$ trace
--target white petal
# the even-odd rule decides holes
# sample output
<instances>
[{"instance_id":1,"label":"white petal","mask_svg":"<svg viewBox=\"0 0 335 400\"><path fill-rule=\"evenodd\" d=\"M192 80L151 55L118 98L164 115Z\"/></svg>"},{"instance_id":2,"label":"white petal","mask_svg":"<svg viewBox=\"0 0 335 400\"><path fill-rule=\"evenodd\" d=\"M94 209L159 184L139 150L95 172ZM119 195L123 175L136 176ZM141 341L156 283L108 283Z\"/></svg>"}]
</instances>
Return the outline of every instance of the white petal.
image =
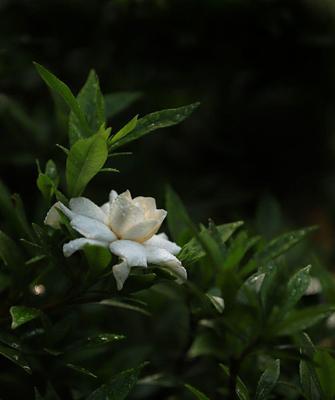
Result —
<instances>
[{"instance_id":1,"label":"white petal","mask_svg":"<svg viewBox=\"0 0 335 400\"><path fill-rule=\"evenodd\" d=\"M129 192L124 192L115 199L111 205L110 214L110 224L112 229L120 238L124 238L123 233L144 220L144 214L142 210L134 205L131 200Z\"/></svg>"},{"instance_id":2,"label":"white petal","mask_svg":"<svg viewBox=\"0 0 335 400\"><path fill-rule=\"evenodd\" d=\"M76 215L71 221L71 225L74 229L87 238L92 239L101 240L106 242L110 242L117 239L116 238L115 234L105 225L101 222L91 218L84 216L80 215Z\"/></svg>"},{"instance_id":3,"label":"white petal","mask_svg":"<svg viewBox=\"0 0 335 400\"><path fill-rule=\"evenodd\" d=\"M104 247L108 247L108 243L106 242L90 239L83 238L79 238L66 243L63 247L63 252L65 257L69 257L75 252L81 249L86 245L88 244L93 245Z\"/></svg>"},{"instance_id":4,"label":"white petal","mask_svg":"<svg viewBox=\"0 0 335 400\"><path fill-rule=\"evenodd\" d=\"M95 219L104 223L108 223L108 219L105 213L94 203L90 200L84 197L77 197L79 198L75 198L71 199L69 204L71 209L74 213Z\"/></svg>"},{"instance_id":5,"label":"white petal","mask_svg":"<svg viewBox=\"0 0 335 400\"><path fill-rule=\"evenodd\" d=\"M134 204L142 209L143 209L144 212L146 216L148 216L156 210L157 208L155 199L151 197L145 197L139 196L135 198L134 197L133 202Z\"/></svg>"},{"instance_id":6,"label":"white petal","mask_svg":"<svg viewBox=\"0 0 335 400\"><path fill-rule=\"evenodd\" d=\"M112 204L114 200L118 197L118 193L114 190L111 190L110 194L109 195L109 203Z\"/></svg>"},{"instance_id":7,"label":"white petal","mask_svg":"<svg viewBox=\"0 0 335 400\"><path fill-rule=\"evenodd\" d=\"M187 278L187 273L186 269L182 266L181 262L173 255L167 251L167 250L151 246L144 246L146 251L147 259L148 263L165 267L167 267L177 274L181 279L186 280Z\"/></svg>"},{"instance_id":8,"label":"white petal","mask_svg":"<svg viewBox=\"0 0 335 400\"><path fill-rule=\"evenodd\" d=\"M73 213L65 206L60 202L58 201L50 208L44 220L44 223L56 229L60 228L61 218L57 209L62 210L64 214L68 216L70 219L73 215Z\"/></svg>"},{"instance_id":9,"label":"white petal","mask_svg":"<svg viewBox=\"0 0 335 400\"><path fill-rule=\"evenodd\" d=\"M110 203L108 202L106 203L104 203L100 208L107 217L109 218L110 208Z\"/></svg>"},{"instance_id":10,"label":"white petal","mask_svg":"<svg viewBox=\"0 0 335 400\"><path fill-rule=\"evenodd\" d=\"M122 289L125 282L128 277L130 272L130 268L127 263L126 261L122 261L122 262L112 267L112 271L117 284L117 289L120 290Z\"/></svg>"},{"instance_id":11,"label":"white petal","mask_svg":"<svg viewBox=\"0 0 335 400\"><path fill-rule=\"evenodd\" d=\"M109 247L112 253L120 257L121 259L126 261L129 267L135 266L146 267L147 265L146 252L144 248L141 244L131 241L127 240L118 240L111 243Z\"/></svg>"},{"instance_id":12,"label":"white petal","mask_svg":"<svg viewBox=\"0 0 335 400\"><path fill-rule=\"evenodd\" d=\"M181 248L182 247L178 246L175 242L169 241L167 235L163 233L162 233L158 235L155 235L149 239L149 240L142 244L146 245L145 246L149 245L150 246L158 247L166 250L170 253L174 255L176 255L180 252Z\"/></svg>"},{"instance_id":13,"label":"white petal","mask_svg":"<svg viewBox=\"0 0 335 400\"><path fill-rule=\"evenodd\" d=\"M124 231L121 238L136 241L141 243L146 241L151 237L158 231L160 227L160 223L155 220L150 219L152 220L146 220L135 225L129 229Z\"/></svg>"}]
</instances>

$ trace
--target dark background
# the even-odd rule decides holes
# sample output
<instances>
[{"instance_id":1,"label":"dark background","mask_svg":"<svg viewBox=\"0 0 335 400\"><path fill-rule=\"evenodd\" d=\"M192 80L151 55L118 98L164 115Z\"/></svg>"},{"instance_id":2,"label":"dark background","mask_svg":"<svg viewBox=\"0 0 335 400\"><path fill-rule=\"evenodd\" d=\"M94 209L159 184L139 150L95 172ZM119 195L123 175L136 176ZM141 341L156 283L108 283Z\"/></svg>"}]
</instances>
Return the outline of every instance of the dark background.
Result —
<instances>
[{"instance_id":1,"label":"dark background","mask_svg":"<svg viewBox=\"0 0 335 400\"><path fill-rule=\"evenodd\" d=\"M129 188L134 194L155 195L162 199L164 183L170 182L179 193L195 218L204 221L210 215L219 223L242 218L254 221L274 218L281 207L286 224L294 227L316 223L322 226L318 238L323 248L331 252L334 245L335 167L335 3L330 0L281 1L269 0L158 0L154 1L38 0L0 0L0 177L13 191L20 192L32 217L38 219L44 212L34 185L36 177L36 157L43 163L51 157L61 166L65 159L54 143L66 143L64 134L55 120L52 98L33 67L32 60L43 64L68 84L76 93L84 82L90 68L97 70L104 93L123 90L142 92L142 97L127 110L110 122L116 130L135 115L200 101L202 105L189 119L179 126L160 131L124 149L134 151L135 155L122 159L115 159L113 166L121 169L121 175L99 176L87 194L102 202L111 187L121 191Z\"/></svg>"}]
</instances>

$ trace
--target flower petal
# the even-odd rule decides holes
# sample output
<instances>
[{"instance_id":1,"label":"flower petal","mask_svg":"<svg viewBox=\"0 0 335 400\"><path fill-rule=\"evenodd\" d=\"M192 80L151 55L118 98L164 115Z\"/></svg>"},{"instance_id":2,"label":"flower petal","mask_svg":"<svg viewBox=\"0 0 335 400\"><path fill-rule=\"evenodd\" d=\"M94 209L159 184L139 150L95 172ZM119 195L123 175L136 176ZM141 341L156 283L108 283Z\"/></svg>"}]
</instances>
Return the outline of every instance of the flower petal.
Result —
<instances>
[{"instance_id":1,"label":"flower petal","mask_svg":"<svg viewBox=\"0 0 335 400\"><path fill-rule=\"evenodd\" d=\"M116 240L116 236L106 225L101 222L91 218L84 216L80 215L76 215L71 221L71 225L74 229L87 238L92 239L101 240L106 242L110 242Z\"/></svg>"},{"instance_id":2,"label":"flower petal","mask_svg":"<svg viewBox=\"0 0 335 400\"><path fill-rule=\"evenodd\" d=\"M108 243L102 241L84 238L79 238L66 243L63 247L63 252L65 257L69 257L75 252L81 249L86 245L88 244L93 245L104 247L108 247Z\"/></svg>"},{"instance_id":3,"label":"flower petal","mask_svg":"<svg viewBox=\"0 0 335 400\"><path fill-rule=\"evenodd\" d=\"M155 199L151 197L147 197L139 196L133 199L133 203L140 208L143 209L144 213L146 216L150 216L157 208Z\"/></svg>"},{"instance_id":4,"label":"flower petal","mask_svg":"<svg viewBox=\"0 0 335 400\"><path fill-rule=\"evenodd\" d=\"M147 265L146 252L144 248L141 244L128 240L117 240L110 244L109 248L112 253L120 257L121 259L126 261L129 267L135 266L146 267Z\"/></svg>"},{"instance_id":5,"label":"flower petal","mask_svg":"<svg viewBox=\"0 0 335 400\"><path fill-rule=\"evenodd\" d=\"M117 289L120 290L122 289L125 282L128 277L130 272L130 268L127 263L126 261L122 261L121 263L117 264L112 267L112 271L117 284Z\"/></svg>"},{"instance_id":6,"label":"flower petal","mask_svg":"<svg viewBox=\"0 0 335 400\"><path fill-rule=\"evenodd\" d=\"M184 280L188 279L187 278L187 273L186 269L182 266L181 262L173 255L166 250L161 248L159 248L152 246L144 246L146 251L147 259L148 263L161 266L166 267L175 272L178 276Z\"/></svg>"},{"instance_id":7,"label":"flower petal","mask_svg":"<svg viewBox=\"0 0 335 400\"><path fill-rule=\"evenodd\" d=\"M110 204L111 203L107 202L103 204L100 208L109 219L110 208Z\"/></svg>"},{"instance_id":8,"label":"flower petal","mask_svg":"<svg viewBox=\"0 0 335 400\"><path fill-rule=\"evenodd\" d=\"M122 238L124 239L136 241L142 243L146 241L152 237L159 229L160 227L160 223L155 220L149 219L151 220L146 220L135 225L129 229L123 232Z\"/></svg>"},{"instance_id":9,"label":"flower petal","mask_svg":"<svg viewBox=\"0 0 335 400\"><path fill-rule=\"evenodd\" d=\"M111 190L110 194L109 195L109 203L112 204L114 200L118 197L118 193L114 190Z\"/></svg>"},{"instance_id":10,"label":"flower petal","mask_svg":"<svg viewBox=\"0 0 335 400\"><path fill-rule=\"evenodd\" d=\"M108 223L108 218L104 212L94 203L90 200L84 197L77 197L79 198L75 198L71 199L69 204L71 209L74 213L95 219L104 223Z\"/></svg>"},{"instance_id":11,"label":"flower petal","mask_svg":"<svg viewBox=\"0 0 335 400\"><path fill-rule=\"evenodd\" d=\"M164 233L160 233L162 234L155 235L145 242L143 244L146 246L152 246L167 250L170 254L176 255L180 252L181 248L180 246L179 246L175 243L169 240L168 239L167 235Z\"/></svg>"},{"instance_id":12,"label":"flower petal","mask_svg":"<svg viewBox=\"0 0 335 400\"><path fill-rule=\"evenodd\" d=\"M44 220L44 223L56 229L60 228L61 218L58 211L56 210L60 210L66 215L70 218L74 215L73 214L65 205L58 201L50 208Z\"/></svg>"},{"instance_id":13,"label":"flower petal","mask_svg":"<svg viewBox=\"0 0 335 400\"><path fill-rule=\"evenodd\" d=\"M110 217L109 221L113 231L121 238L124 238L123 233L144 220L144 214L142 210L134 205L131 200L129 191L123 193L116 198L111 205L110 213Z\"/></svg>"}]
</instances>

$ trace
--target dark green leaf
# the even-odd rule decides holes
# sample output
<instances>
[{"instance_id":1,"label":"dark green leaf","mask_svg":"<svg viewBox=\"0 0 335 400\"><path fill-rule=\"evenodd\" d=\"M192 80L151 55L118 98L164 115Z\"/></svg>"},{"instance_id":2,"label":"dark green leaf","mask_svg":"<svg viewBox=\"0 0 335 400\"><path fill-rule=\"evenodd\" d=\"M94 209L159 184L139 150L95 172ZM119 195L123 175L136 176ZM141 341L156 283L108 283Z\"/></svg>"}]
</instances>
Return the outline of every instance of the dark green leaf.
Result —
<instances>
[{"instance_id":1,"label":"dark green leaf","mask_svg":"<svg viewBox=\"0 0 335 400\"><path fill-rule=\"evenodd\" d=\"M334 378L335 374L335 359L325 350L317 350L314 356L314 361L317 363L316 372L324 394L325 394L325 400L333 400L335 395L335 382Z\"/></svg>"},{"instance_id":2,"label":"dark green leaf","mask_svg":"<svg viewBox=\"0 0 335 400\"><path fill-rule=\"evenodd\" d=\"M90 136L91 132L84 114L79 105L76 99L72 93L70 89L65 83L60 80L53 74L44 67L38 63L34 63L35 66L39 74L45 82L49 87L60 95L70 108L72 112L76 115L80 125L81 131L84 132L85 136Z\"/></svg>"},{"instance_id":3,"label":"dark green leaf","mask_svg":"<svg viewBox=\"0 0 335 400\"><path fill-rule=\"evenodd\" d=\"M280 360L278 359L271 362L271 363L261 376L257 386L256 395L255 400L265 400L269 399L269 395L272 391L276 385L278 381L280 373Z\"/></svg>"},{"instance_id":4,"label":"dark green leaf","mask_svg":"<svg viewBox=\"0 0 335 400\"><path fill-rule=\"evenodd\" d=\"M104 384L90 395L86 400L122 400L126 399L136 384L138 380L139 374L143 366L131 369L124 371L117 375L113 377L110 383Z\"/></svg>"},{"instance_id":5,"label":"dark green leaf","mask_svg":"<svg viewBox=\"0 0 335 400\"><path fill-rule=\"evenodd\" d=\"M29 365L26 361L22 356L20 352L12 348L7 347L2 345L0 345L0 354L2 355L17 365L24 369L27 373L31 374L31 369Z\"/></svg>"},{"instance_id":6,"label":"dark green leaf","mask_svg":"<svg viewBox=\"0 0 335 400\"><path fill-rule=\"evenodd\" d=\"M75 197L80 196L89 182L101 169L107 160L108 152L106 141L100 134L98 134L86 139L79 139L72 147L67 158L66 169L66 178L68 187L69 197Z\"/></svg>"},{"instance_id":7,"label":"dark green leaf","mask_svg":"<svg viewBox=\"0 0 335 400\"><path fill-rule=\"evenodd\" d=\"M175 242L182 245L185 244L191 235L191 230L192 222L188 214L186 209L181 200L175 191L169 186L167 186L166 191L166 208L168 212L167 219L168 226L170 233L172 237Z\"/></svg>"},{"instance_id":8,"label":"dark green leaf","mask_svg":"<svg viewBox=\"0 0 335 400\"><path fill-rule=\"evenodd\" d=\"M305 330L320 322L328 316L335 311L335 306L331 306L326 304L324 305L320 305L307 307L302 309L292 311L287 314L286 318L277 324L273 328L273 332L277 335L291 335Z\"/></svg>"},{"instance_id":9,"label":"dark green leaf","mask_svg":"<svg viewBox=\"0 0 335 400\"><path fill-rule=\"evenodd\" d=\"M147 316L151 316L151 314L146 310L137 306L123 302L118 300L112 299L101 300L103 301L99 302L99 304L100 304L113 307L122 308L133 311L138 312Z\"/></svg>"},{"instance_id":10,"label":"dark green leaf","mask_svg":"<svg viewBox=\"0 0 335 400\"><path fill-rule=\"evenodd\" d=\"M204 394L197 389L192 386L189 384L185 384L185 387L194 395L196 399L201 400L209 400L209 398Z\"/></svg>"},{"instance_id":11,"label":"dark green leaf","mask_svg":"<svg viewBox=\"0 0 335 400\"><path fill-rule=\"evenodd\" d=\"M10 308L10 312L12 319L11 329L15 329L24 324L34 319L39 317L41 314L40 310L33 308L21 306L13 306Z\"/></svg>"},{"instance_id":12,"label":"dark green leaf","mask_svg":"<svg viewBox=\"0 0 335 400\"><path fill-rule=\"evenodd\" d=\"M199 103L194 103L189 105L173 109L168 109L157 112L152 113L145 116L139 119L136 128L127 135L122 138L112 145L111 148L113 150L130 142L136 140L145 135L153 131L158 129L175 125L181 122L187 118L199 105Z\"/></svg>"},{"instance_id":13,"label":"dark green leaf","mask_svg":"<svg viewBox=\"0 0 335 400\"><path fill-rule=\"evenodd\" d=\"M69 363L67 363L66 366L71 369L83 375L88 376L93 378L97 378L97 376L90 371L83 367Z\"/></svg>"},{"instance_id":14,"label":"dark green leaf","mask_svg":"<svg viewBox=\"0 0 335 400\"><path fill-rule=\"evenodd\" d=\"M295 273L290 279L287 286L287 294L285 297L285 301L283 305L281 310L283 314L284 314L293 308L298 302L304 294L309 286L310 280L310 271L311 267L310 265Z\"/></svg>"},{"instance_id":15,"label":"dark green leaf","mask_svg":"<svg viewBox=\"0 0 335 400\"><path fill-rule=\"evenodd\" d=\"M105 122L105 109L104 98L101 92L98 78L94 70L91 70L89 74L86 82L80 91L77 97L77 101L86 118L89 127L92 133L97 131ZM69 118L69 138L71 147L78 139L88 137L87 132L83 131L80 120L74 111L71 111Z\"/></svg>"},{"instance_id":16,"label":"dark green leaf","mask_svg":"<svg viewBox=\"0 0 335 400\"><path fill-rule=\"evenodd\" d=\"M250 398L248 390L246 386L243 382L240 377L237 377L236 384L236 395L237 395L239 400L250 400ZM230 372L228 367L222 364L219 365L228 377L230 376Z\"/></svg>"}]
</instances>

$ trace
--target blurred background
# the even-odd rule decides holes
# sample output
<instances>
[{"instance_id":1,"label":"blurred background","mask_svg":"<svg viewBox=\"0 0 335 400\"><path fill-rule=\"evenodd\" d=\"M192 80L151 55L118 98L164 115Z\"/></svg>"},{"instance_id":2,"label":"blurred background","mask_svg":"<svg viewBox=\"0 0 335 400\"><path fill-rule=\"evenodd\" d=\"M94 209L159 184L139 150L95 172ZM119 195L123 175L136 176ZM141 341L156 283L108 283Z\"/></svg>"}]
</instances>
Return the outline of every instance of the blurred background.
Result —
<instances>
[{"instance_id":1,"label":"blurred background","mask_svg":"<svg viewBox=\"0 0 335 400\"><path fill-rule=\"evenodd\" d=\"M197 221L205 221L210 216L218 223L244 218L269 237L284 228L320 224L321 228L316 238L320 247L334 259L335 217L335 0L112 0L0 0L0 177L12 192L20 192L33 219L38 220L44 212L38 191L33 184L36 178L36 158L43 164L51 157L60 165L64 164L64 156L55 143L67 144L64 126L55 113L52 97L34 69L31 61L37 61L51 70L77 93L92 67L98 72L103 93L125 91L134 93L134 103L110 121L113 128L117 129L135 115L202 101L201 107L186 121L179 126L159 131L123 149L135 152L133 156L112 159L112 166L121 169L121 174L100 175L87 194L102 203L111 187L121 191L129 188L134 194L153 195L163 201L164 184L169 183L176 189Z\"/></svg>"}]
</instances>

